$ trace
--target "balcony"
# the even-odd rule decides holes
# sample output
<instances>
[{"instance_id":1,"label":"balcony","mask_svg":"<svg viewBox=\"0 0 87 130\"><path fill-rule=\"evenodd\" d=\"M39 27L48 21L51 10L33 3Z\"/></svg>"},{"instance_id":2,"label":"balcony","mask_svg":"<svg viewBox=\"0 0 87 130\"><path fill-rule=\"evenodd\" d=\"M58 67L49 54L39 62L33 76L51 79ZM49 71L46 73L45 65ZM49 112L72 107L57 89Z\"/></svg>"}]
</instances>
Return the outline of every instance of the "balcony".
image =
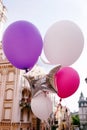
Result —
<instances>
[{"instance_id":1,"label":"balcony","mask_svg":"<svg viewBox=\"0 0 87 130\"><path fill-rule=\"evenodd\" d=\"M25 108L26 107L30 108L30 102L31 102L30 98L26 97L24 97L20 100L19 104L21 108Z\"/></svg>"}]
</instances>

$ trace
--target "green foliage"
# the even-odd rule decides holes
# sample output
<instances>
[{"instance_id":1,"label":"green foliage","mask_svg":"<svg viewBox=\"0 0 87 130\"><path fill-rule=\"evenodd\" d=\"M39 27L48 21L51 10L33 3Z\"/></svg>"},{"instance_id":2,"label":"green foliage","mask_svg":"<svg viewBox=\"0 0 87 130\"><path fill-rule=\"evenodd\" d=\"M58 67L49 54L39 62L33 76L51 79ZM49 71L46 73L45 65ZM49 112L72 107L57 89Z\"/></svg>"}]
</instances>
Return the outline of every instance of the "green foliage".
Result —
<instances>
[{"instance_id":1,"label":"green foliage","mask_svg":"<svg viewBox=\"0 0 87 130\"><path fill-rule=\"evenodd\" d=\"M80 123L80 120L78 115L73 115L72 117L72 121L73 125L78 125L79 127Z\"/></svg>"}]
</instances>

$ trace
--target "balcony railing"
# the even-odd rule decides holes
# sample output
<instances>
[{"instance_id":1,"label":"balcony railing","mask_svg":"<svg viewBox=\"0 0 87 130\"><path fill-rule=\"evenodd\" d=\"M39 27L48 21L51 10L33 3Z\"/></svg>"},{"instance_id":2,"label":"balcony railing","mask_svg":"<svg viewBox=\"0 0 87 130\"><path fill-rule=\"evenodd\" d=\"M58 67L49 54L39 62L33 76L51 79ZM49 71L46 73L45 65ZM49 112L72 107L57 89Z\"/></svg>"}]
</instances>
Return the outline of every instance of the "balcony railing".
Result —
<instances>
[{"instance_id":1,"label":"balcony railing","mask_svg":"<svg viewBox=\"0 0 87 130\"><path fill-rule=\"evenodd\" d=\"M30 107L30 99L28 98L22 98L19 103L20 107L24 108L25 107Z\"/></svg>"}]
</instances>

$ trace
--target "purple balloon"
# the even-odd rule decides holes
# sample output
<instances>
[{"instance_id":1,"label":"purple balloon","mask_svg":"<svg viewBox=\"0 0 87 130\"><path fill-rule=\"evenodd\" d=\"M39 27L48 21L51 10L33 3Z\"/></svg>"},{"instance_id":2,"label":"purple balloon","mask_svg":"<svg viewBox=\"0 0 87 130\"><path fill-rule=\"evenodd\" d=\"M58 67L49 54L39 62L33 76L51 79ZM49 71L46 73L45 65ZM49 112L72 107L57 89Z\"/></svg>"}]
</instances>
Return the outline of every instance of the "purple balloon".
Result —
<instances>
[{"instance_id":1,"label":"purple balloon","mask_svg":"<svg viewBox=\"0 0 87 130\"><path fill-rule=\"evenodd\" d=\"M43 43L42 38L39 31L38 30L33 24L27 21L21 20L19 21L17 21L8 26L8 27L5 31L3 36L2 43L3 50L8 60L16 67L20 69L25 69L32 68L36 63L38 59L38 58L41 54L43 46Z\"/></svg>"}]
</instances>

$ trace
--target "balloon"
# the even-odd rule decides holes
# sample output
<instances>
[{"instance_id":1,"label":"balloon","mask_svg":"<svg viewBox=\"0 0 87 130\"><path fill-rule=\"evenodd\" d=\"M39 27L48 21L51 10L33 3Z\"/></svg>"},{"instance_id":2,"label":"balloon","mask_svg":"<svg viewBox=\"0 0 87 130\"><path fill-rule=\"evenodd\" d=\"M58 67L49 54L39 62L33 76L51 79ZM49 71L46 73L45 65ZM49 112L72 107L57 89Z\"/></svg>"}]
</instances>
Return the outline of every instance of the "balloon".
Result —
<instances>
[{"instance_id":1,"label":"balloon","mask_svg":"<svg viewBox=\"0 0 87 130\"><path fill-rule=\"evenodd\" d=\"M8 26L8 27L5 31L3 36L2 43L3 49L6 56L9 61L16 67L20 69L25 69L32 68L35 64L37 62L38 58L40 55L42 51L43 43L40 33L36 27L31 23L27 21L21 20L19 21L17 21Z\"/></svg>"},{"instance_id":2,"label":"balloon","mask_svg":"<svg viewBox=\"0 0 87 130\"><path fill-rule=\"evenodd\" d=\"M80 29L76 24L72 22L67 20L62 20L64 21L60 21L53 24L48 30L45 35L44 40L44 53L46 57L51 64L61 64L63 67L66 66L72 65L79 57L81 55L84 45L84 39L83 34Z\"/></svg>"},{"instance_id":3,"label":"balloon","mask_svg":"<svg viewBox=\"0 0 87 130\"><path fill-rule=\"evenodd\" d=\"M58 96L62 98L65 98L70 96L75 93L79 86L80 82L80 78L78 73L77 72L77 71L70 67L64 67L60 69L55 75L55 81L57 88L58 92Z\"/></svg>"},{"instance_id":4,"label":"balloon","mask_svg":"<svg viewBox=\"0 0 87 130\"><path fill-rule=\"evenodd\" d=\"M47 95L43 92L41 93L37 96L34 96L31 101L31 107L32 111L36 117L37 117L42 120L47 120L52 112L52 102L48 95Z\"/></svg>"}]
</instances>

